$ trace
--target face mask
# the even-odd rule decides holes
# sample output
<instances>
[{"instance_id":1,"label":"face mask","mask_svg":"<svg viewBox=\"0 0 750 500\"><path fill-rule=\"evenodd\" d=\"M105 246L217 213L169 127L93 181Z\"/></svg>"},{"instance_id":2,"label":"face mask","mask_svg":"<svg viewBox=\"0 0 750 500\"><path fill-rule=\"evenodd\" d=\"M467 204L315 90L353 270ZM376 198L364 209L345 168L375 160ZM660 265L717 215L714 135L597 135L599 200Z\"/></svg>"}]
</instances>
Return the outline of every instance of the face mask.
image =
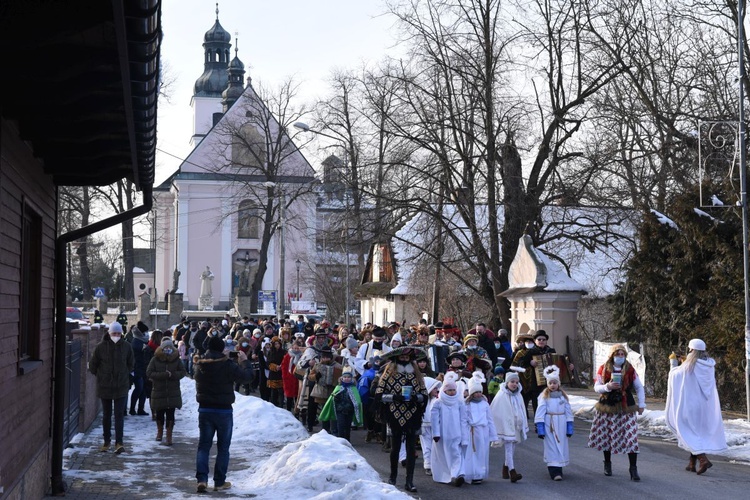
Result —
<instances>
[{"instance_id":1,"label":"face mask","mask_svg":"<svg viewBox=\"0 0 750 500\"><path fill-rule=\"evenodd\" d=\"M121 338L121 336L117 335L119 336L110 336L111 340L115 343L119 342Z\"/></svg>"},{"instance_id":2,"label":"face mask","mask_svg":"<svg viewBox=\"0 0 750 500\"><path fill-rule=\"evenodd\" d=\"M623 356L616 356L613 358L615 366L621 366L623 365L625 361L625 357Z\"/></svg>"},{"instance_id":3,"label":"face mask","mask_svg":"<svg viewBox=\"0 0 750 500\"><path fill-rule=\"evenodd\" d=\"M532 342L526 342L525 345L526 348L529 349L533 348L536 345Z\"/></svg>"},{"instance_id":4,"label":"face mask","mask_svg":"<svg viewBox=\"0 0 750 500\"><path fill-rule=\"evenodd\" d=\"M243 348L244 347L248 347L250 345L247 343L242 343Z\"/></svg>"},{"instance_id":5,"label":"face mask","mask_svg":"<svg viewBox=\"0 0 750 500\"><path fill-rule=\"evenodd\" d=\"M213 336L217 336L218 332L217 331L213 331L212 334Z\"/></svg>"},{"instance_id":6,"label":"face mask","mask_svg":"<svg viewBox=\"0 0 750 500\"><path fill-rule=\"evenodd\" d=\"M494 344L496 349L500 349L501 348L501 344L500 343L496 343Z\"/></svg>"},{"instance_id":7,"label":"face mask","mask_svg":"<svg viewBox=\"0 0 750 500\"><path fill-rule=\"evenodd\" d=\"M173 353L173 349L171 348L166 348L162 351L167 355L171 355Z\"/></svg>"}]
</instances>

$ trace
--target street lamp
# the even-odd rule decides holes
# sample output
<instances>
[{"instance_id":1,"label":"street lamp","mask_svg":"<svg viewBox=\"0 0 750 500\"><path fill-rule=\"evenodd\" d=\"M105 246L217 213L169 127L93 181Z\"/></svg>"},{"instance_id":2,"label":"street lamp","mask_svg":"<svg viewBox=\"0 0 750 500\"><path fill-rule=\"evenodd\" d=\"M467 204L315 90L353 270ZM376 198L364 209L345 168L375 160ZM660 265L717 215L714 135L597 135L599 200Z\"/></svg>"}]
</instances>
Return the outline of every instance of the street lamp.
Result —
<instances>
[{"instance_id":1,"label":"street lamp","mask_svg":"<svg viewBox=\"0 0 750 500\"><path fill-rule=\"evenodd\" d=\"M277 300L277 319L282 320L284 315L285 307L285 241L284 230L285 222L284 218L285 214L285 203L283 190L280 190L279 197L279 233L280 249L279 253L280 265L279 290L279 296ZM267 180L264 185L270 190L276 187L276 183Z\"/></svg>"},{"instance_id":2,"label":"street lamp","mask_svg":"<svg viewBox=\"0 0 750 500\"><path fill-rule=\"evenodd\" d=\"M300 301L300 272L301 262L299 258L298 257L295 261L297 274L297 280L296 297L297 301Z\"/></svg>"},{"instance_id":3,"label":"street lamp","mask_svg":"<svg viewBox=\"0 0 750 500\"><path fill-rule=\"evenodd\" d=\"M350 267L349 244L349 223L348 219L349 213L349 192L348 186L344 193L344 204L346 232L344 236L344 245L346 268L345 307L345 323L348 329L350 322ZM292 126L305 132L311 132L315 134L323 136L344 144L344 167L347 168L348 166L349 151L342 139L311 128L305 122L295 122Z\"/></svg>"}]
</instances>

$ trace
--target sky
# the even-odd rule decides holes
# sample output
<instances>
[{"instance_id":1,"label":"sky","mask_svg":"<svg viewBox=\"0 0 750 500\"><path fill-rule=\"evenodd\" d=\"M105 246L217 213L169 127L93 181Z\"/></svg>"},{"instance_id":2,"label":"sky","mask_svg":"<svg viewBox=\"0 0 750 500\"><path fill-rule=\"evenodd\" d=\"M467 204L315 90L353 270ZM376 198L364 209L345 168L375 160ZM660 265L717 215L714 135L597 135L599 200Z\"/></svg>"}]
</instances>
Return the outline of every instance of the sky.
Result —
<instances>
[{"instance_id":1,"label":"sky","mask_svg":"<svg viewBox=\"0 0 750 500\"><path fill-rule=\"evenodd\" d=\"M381 481L379 475L353 447L343 440L332 436L324 431L309 435L303 425L289 412L253 396L238 396L233 406L235 427L231 447L231 459L236 464L243 460L253 466L241 473L233 470L231 461L228 480L232 482L232 496L256 495L257 499L316 499L361 498L371 500L395 500L412 498L397 488ZM93 426L89 432L96 436L92 446L77 446L65 449L64 476L69 483L75 476L84 481L111 481L126 484L143 480L141 471L122 470L102 471L69 470L71 460L79 461L82 454L98 453L100 426ZM724 421L728 450L720 456L750 463L750 423L741 418ZM638 418L640 435L660 438L676 444L676 440L666 425L664 411L647 409ZM198 420L198 407L195 397L195 384L192 379L184 378L180 382L184 406L178 412L178 421L189 422ZM126 440L129 458L143 459L144 464L153 459L153 442L149 439ZM596 399L570 395L571 406L576 418L593 421L593 409ZM151 419L125 418L125 436L152 435L155 429ZM163 499L205 498L205 495L186 495L184 491L175 492L172 484L165 480L163 484ZM190 438L197 440L199 436L198 426L181 425L175 427L175 440ZM78 434L73 440L74 444L82 441L86 435ZM243 429L251 428L254 432L242 432L240 422ZM186 471L184 475L192 477L192 471Z\"/></svg>"},{"instance_id":2,"label":"sky","mask_svg":"<svg viewBox=\"0 0 750 500\"><path fill-rule=\"evenodd\" d=\"M300 84L300 98L309 103L326 93L328 75L336 68L358 68L364 63L378 61L386 54L396 51L392 18L383 14L385 7L384 0L353 1L349 0L289 0L279 1L257 0L222 0L218 2L220 24L232 37L232 58L236 46L240 47L238 56L245 66L247 76L271 89L290 76ZM203 35L213 26L216 16L216 0L164 0L162 10L162 26L164 35L161 52L164 80L172 82L168 99L159 99L158 116L156 186L170 175L190 151L189 140L192 134L192 109L190 105L194 83L203 71ZM235 32L239 40L235 44Z\"/></svg>"}]
</instances>

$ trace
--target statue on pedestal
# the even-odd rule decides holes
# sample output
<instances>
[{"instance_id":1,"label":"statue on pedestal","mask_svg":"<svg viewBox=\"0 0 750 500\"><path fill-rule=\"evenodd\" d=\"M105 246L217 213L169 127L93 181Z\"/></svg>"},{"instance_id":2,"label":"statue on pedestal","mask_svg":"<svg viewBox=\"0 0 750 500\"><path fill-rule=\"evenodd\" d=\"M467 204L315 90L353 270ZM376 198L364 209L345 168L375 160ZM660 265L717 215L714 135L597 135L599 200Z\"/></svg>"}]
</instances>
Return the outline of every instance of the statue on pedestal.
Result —
<instances>
[{"instance_id":1,"label":"statue on pedestal","mask_svg":"<svg viewBox=\"0 0 750 500\"><path fill-rule=\"evenodd\" d=\"M206 268L201 274L201 285L199 303L199 310L213 310L212 282L214 279L214 275L207 265Z\"/></svg>"}]
</instances>

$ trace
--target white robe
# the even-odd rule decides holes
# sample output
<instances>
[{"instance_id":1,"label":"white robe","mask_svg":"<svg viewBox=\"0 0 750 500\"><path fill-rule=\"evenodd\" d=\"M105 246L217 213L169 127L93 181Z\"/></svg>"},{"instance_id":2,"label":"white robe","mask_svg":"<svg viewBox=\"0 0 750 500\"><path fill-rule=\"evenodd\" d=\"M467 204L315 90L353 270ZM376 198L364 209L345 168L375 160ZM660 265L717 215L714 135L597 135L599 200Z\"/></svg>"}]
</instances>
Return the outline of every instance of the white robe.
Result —
<instances>
[{"instance_id":1,"label":"white robe","mask_svg":"<svg viewBox=\"0 0 750 500\"><path fill-rule=\"evenodd\" d=\"M501 443L508 442L520 443L527 439L528 427L528 422L527 411L521 393L521 384L515 393L509 392L504 382L490 405L490 410L499 439Z\"/></svg>"},{"instance_id":2,"label":"white robe","mask_svg":"<svg viewBox=\"0 0 750 500\"><path fill-rule=\"evenodd\" d=\"M482 480L489 478L489 460L490 442L497 441L497 434L489 403L483 398L481 401L471 401L466 404L466 419L464 427L468 429L469 434L468 445L466 449L464 463L465 481Z\"/></svg>"},{"instance_id":3,"label":"white robe","mask_svg":"<svg viewBox=\"0 0 750 500\"><path fill-rule=\"evenodd\" d=\"M434 482L449 483L454 478L464 475L464 448L468 441L468 434L464 425L466 408L463 398L457 393L454 397L452 404L447 404L439 399L434 403L431 413L432 435L440 438L439 442L433 443L431 456L432 474ZM445 399L446 395L441 392L440 397Z\"/></svg>"},{"instance_id":4,"label":"white robe","mask_svg":"<svg viewBox=\"0 0 750 500\"><path fill-rule=\"evenodd\" d=\"M710 358L706 360L697 359L692 372L688 372L684 364L671 370L668 381L668 389L665 412L667 424L677 438L678 446L695 455L706 453L716 454L727 448L722 417L714 372L715 361Z\"/></svg>"},{"instance_id":5,"label":"white robe","mask_svg":"<svg viewBox=\"0 0 750 500\"><path fill-rule=\"evenodd\" d=\"M432 448L434 443L433 441L431 417L431 411L437 399L431 397L428 402L423 418L421 427L420 442L422 451L423 463L423 467L426 469L431 469L431 462Z\"/></svg>"},{"instance_id":6,"label":"white robe","mask_svg":"<svg viewBox=\"0 0 750 500\"><path fill-rule=\"evenodd\" d=\"M538 399L538 407L534 418L534 423L544 423L545 428L544 449L544 459L547 466L558 467L568 466L569 461L569 449L568 438L566 434L567 422L573 422L574 418L569 401L564 397L553 397L545 398L541 394Z\"/></svg>"}]
</instances>

